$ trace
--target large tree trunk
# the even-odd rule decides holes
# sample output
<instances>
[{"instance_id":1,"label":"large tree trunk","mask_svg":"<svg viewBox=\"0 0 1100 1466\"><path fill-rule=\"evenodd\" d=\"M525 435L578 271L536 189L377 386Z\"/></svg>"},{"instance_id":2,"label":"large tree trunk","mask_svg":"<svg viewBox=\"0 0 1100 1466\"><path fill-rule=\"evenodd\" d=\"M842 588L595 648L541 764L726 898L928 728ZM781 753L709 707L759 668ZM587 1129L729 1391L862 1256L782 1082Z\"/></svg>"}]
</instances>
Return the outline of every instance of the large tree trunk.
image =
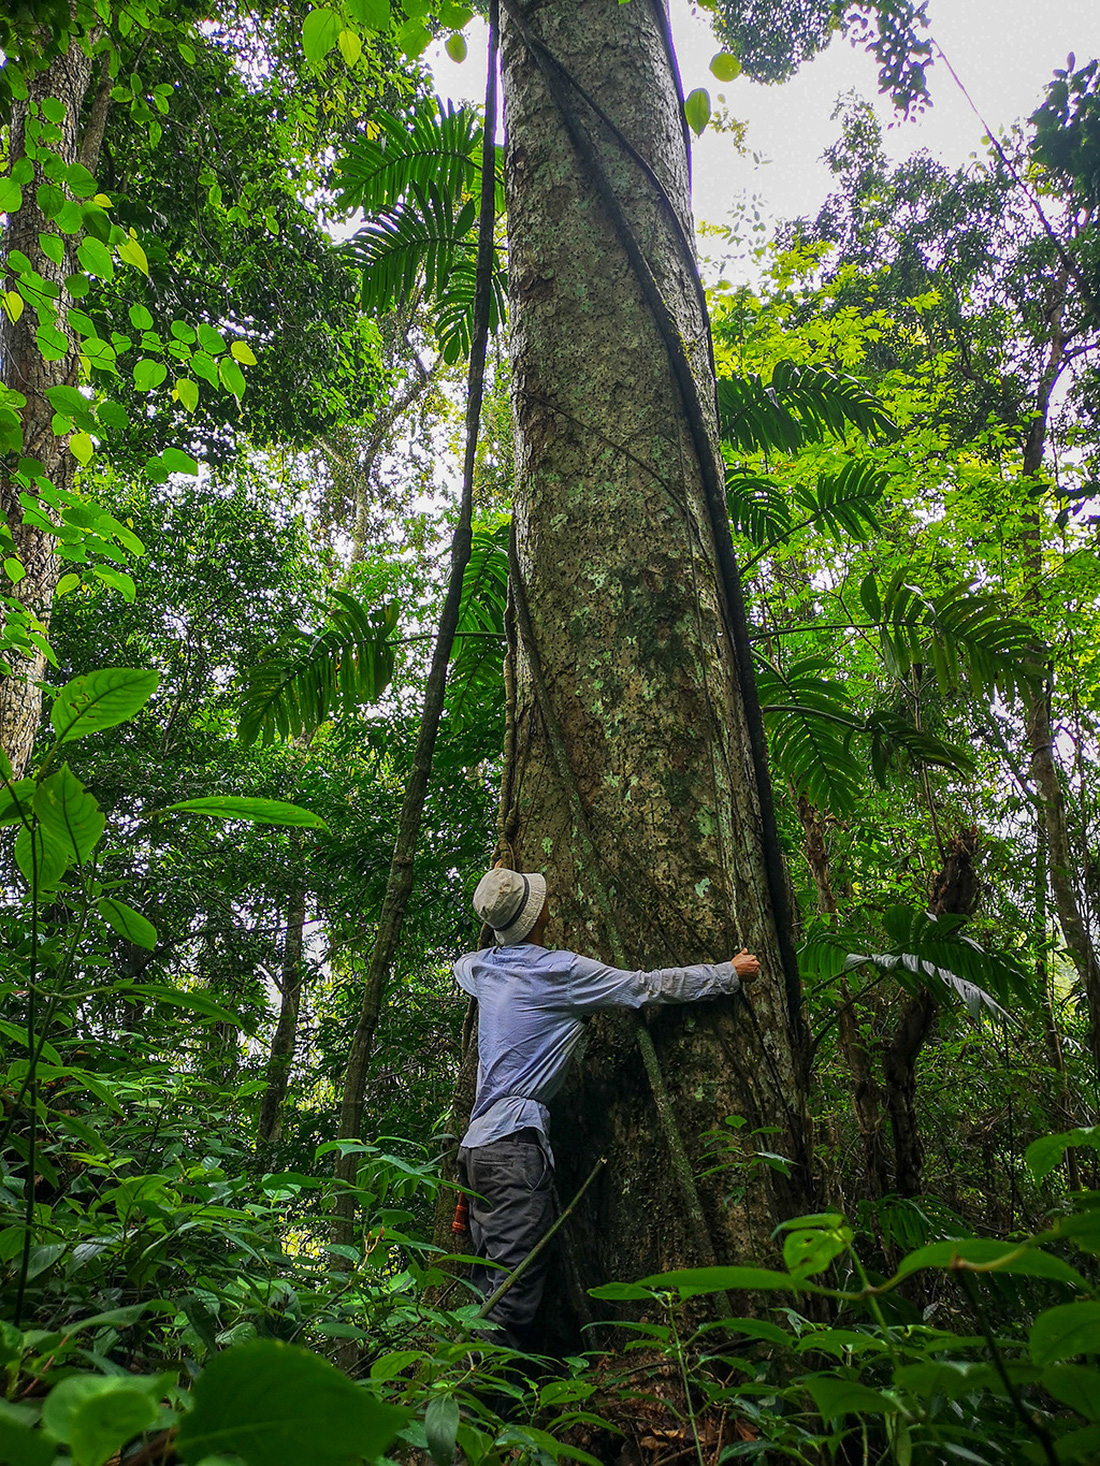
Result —
<instances>
[{"instance_id":1,"label":"large tree trunk","mask_svg":"<svg viewBox=\"0 0 1100 1466\"><path fill-rule=\"evenodd\" d=\"M671 1103L660 1123L633 1022L623 1015L598 1019L554 1119L562 1196L569 1197L600 1154L610 1163L573 1229L585 1284L708 1260L765 1256L776 1218L804 1199L805 1174L790 1186L751 1154L757 1147L805 1159L806 1137L800 1068L791 1034L801 1016L789 1012L765 865L755 778L699 456L663 337L589 166L582 164L551 92L531 39L534 33L609 116L658 177L672 206L573 91L569 102L589 133L690 360L713 453L713 379L696 277L680 240L691 237L686 145L670 59L656 7L644 0L507 0L502 17L517 468L516 557L520 641L516 694L513 847L519 865L546 871L552 895L551 940L609 959L645 967L727 958L743 944L760 954L763 973L750 998L662 1012L648 1025ZM677 1131L696 1171L704 1168L708 1132L722 1134L731 1167L700 1182L703 1236L668 1136ZM759 1126L777 1127L763 1143L750 1138ZM747 1122L738 1132L723 1125L733 1115Z\"/></svg>"},{"instance_id":2,"label":"large tree trunk","mask_svg":"<svg viewBox=\"0 0 1100 1466\"><path fill-rule=\"evenodd\" d=\"M54 97L65 106L57 137L33 159L34 179L22 186L22 207L10 217L3 242L6 289L13 290L16 278L7 262L20 250L53 295L57 328L68 338L68 351L58 360L46 361L35 338L40 318L33 304L27 304L14 324L7 315L1 315L0 368L4 385L27 398L22 413L23 455L41 463L42 475L63 492L72 488L75 465L65 438L55 436L52 424L54 410L44 394L52 386L77 384L78 358L75 336L65 317L71 300L64 281L75 268L76 237L60 235L38 207L35 193L46 180L41 166L52 150L68 167L81 157L79 123L94 64L74 38L65 52L54 57L46 69L27 75L28 98L13 101L9 135L11 166L28 156L27 124L42 125L41 102ZM41 528L24 524L19 485L10 477L10 465L0 464L0 504L25 573L14 593L27 612L47 630L60 566L53 537ZM8 756L18 777L27 768L41 713L41 681L47 664L40 649L28 645L27 654L11 653L11 675L0 675L0 747ZM51 236L66 243L60 265L42 248L41 238ZM95 153L103 122L95 112ZM42 299L47 318L50 302Z\"/></svg>"}]
</instances>

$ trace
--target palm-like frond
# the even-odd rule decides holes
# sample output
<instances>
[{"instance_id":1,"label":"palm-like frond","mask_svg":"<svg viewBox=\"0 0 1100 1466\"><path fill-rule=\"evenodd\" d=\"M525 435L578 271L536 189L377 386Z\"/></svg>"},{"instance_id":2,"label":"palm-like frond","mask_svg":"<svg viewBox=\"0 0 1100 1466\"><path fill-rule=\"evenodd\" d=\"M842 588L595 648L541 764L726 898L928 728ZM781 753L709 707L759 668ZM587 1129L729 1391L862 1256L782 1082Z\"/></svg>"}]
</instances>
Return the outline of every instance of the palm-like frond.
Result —
<instances>
[{"instance_id":1,"label":"palm-like frond","mask_svg":"<svg viewBox=\"0 0 1100 1466\"><path fill-rule=\"evenodd\" d=\"M353 595L335 590L325 625L314 635L298 631L285 640L273 656L247 672L237 735L246 746L260 738L267 745L278 737L308 737L338 710L348 713L379 698L391 680L394 664L393 633L397 625L398 607L392 602L375 609L364 608Z\"/></svg>"},{"instance_id":2,"label":"palm-like frond","mask_svg":"<svg viewBox=\"0 0 1100 1466\"><path fill-rule=\"evenodd\" d=\"M509 519L492 529L481 528L474 530L470 557L464 576L456 634L457 646L448 683L453 705L461 703L474 687L500 681L504 639L504 619L507 597Z\"/></svg>"},{"instance_id":3,"label":"palm-like frond","mask_svg":"<svg viewBox=\"0 0 1100 1466\"><path fill-rule=\"evenodd\" d=\"M850 735L860 727L842 683L819 675L830 664L823 658L804 658L785 670L758 657L757 682L770 751L779 769L791 779L799 793L805 792L814 803L842 816L856 809L863 771L850 749Z\"/></svg>"},{"instance_id":4,"label":"palm-like frond","mask_svg":"<svg viewBox=\"0 0 1100 1466\"><path fill-rule=\"evenodd\" d=\"M966 750L919 727L898 713L887 710L876 710L866 717L862 730L870 735L870 754L872 771L879 784L885 788L889 767L900 759L905 758L915 765L948 769L955 773L968 774L975 768L974 761Z\"/></svg>"},{"instance_id":5,"label":"palm-like frond","mask_svg":"<svg viewBox=\"0 0 1100 1466\"><path fill-rule=\"evenodd\" d=\"M970 687L977 695L988 696L996 691L1007 697L1042 673L1043 650L1040 640L1026 623L1007 614L1000 600L975 588L966 581L932 596L907 581L899 569L880 596L873 576L866 577L859 592L865 609L879 627L882 652L887 668L897 677L907 677L913 667L932 665L940 688L945 694L960 684L964 668Z\"/></svg>"},{"instance_id":6,"label":"palm-like frond","mask_svg":"<svg viewBox=\"0 0 1100 1466\"><path fill-rule=\"evenodd\" d=\"M423 99L411 114L400 116L382 110L371 117L378 130L377 138L355 141L337 165L340 187L338 206L344 209L360 209L369 216L382 213L396 206L415 186L422 188L432 185L456 199L471 192L480 168L481 123L476 111L432 98Z\"/></svg>"},{"instance_id":7,"label":"palm-like frond","mask_svg":"<svg viewBox=\"0 0 1100 1466\"><path fill-rule=\"evenodd\" d=\"M862 543L872 539L879 529L876 507L883 496L889 480L887 474L867 463L852 459L836 474L821 475L814 485L799 485L794 492L795 501L809 513L802 525L823 529L837 540L849 539Z\"/></svg>"},{"instance_id":8,"label":"palm-like frond","mask_svg":"<svg viewBox=\"0 0 1100 1466\"><path fill-rule=\"evenodd\" d=\"M367 311L384 313L412 295L415 286L422 281L427 298L445 293L457 260L465 258L472 270L477 244L472 232L476 217L476 203L471 199L459 205L450 193L430 182L425 185L411 184L407 198L363 225L344 247L362 268L362 305Z\"/></svg>"},{"instance_id":9,"label":"palm-like frond","mask_svg":"<svg viewBox=\"0 0 1100 1466\"><path fill-rule=\"evenodd\" d=\"M959 916L939 916L900 905L889 908L882 919L891 948L881 953L855 949L865 945L865 938L858 933L824 929L813 934L799 950L799 965L807 980L827 983L844 972L867 966L892 977L912 994L926 988L940 999L953 998L962 1002L976 1022L983 1012L998 1019L1007 1016L1006 1004L1034 1006L1034 995L1025 970L1011 955L989 951L964 933L966 918Z\"/></svg>"},{"instance_id":10,"label":"palm-like frond","mask_svg":"<svg viewBox=\"0 0 1100 1466\"><path fill-rule=\"evenodd\" d=\"M436 332L444 359L451 364L470 348L476 273L478 192L481 169L481 123L475 111L432 100L421 102L409 117L377 113L378 138L356 142L339 165L342 179L341 205L363 209L367 219L343 247L362 269L362 305L367 311L384 314L421 291L436 320ZM495 330L504 320L506 287L502 250L494 247L489 327ZM504 207L499 148L495 177L498 211Z\"/></svg>"},{"instance_id":11,"label":"palm-like frond","mask_svg":"<svg viewBox=\"0 0 1100 1466\"><path fill-rule=\"evenodd\" d=\"M791 529L790 501L784 488L776 480L742 473L730 467L726 475L726 497L731 526L735 532L761 548L782 542Z\"/></svg>"},{"instance_id":12,"label":"palm-like frond","mask_svg":"<svg viewBox=\"0 0 1100 1466\"><path fill-rule=\"evenodd\" d=\"M808 443L831 436L844 437L852 427L868 437L893 435L896 425L874 397L854 379L833 374L823 368L784 361L777 363L767 384L758 373L741 378L722 378L718 383L719 427L723 441L742 452L768 451L794 453Z\"/></svg>"}]
</instances>

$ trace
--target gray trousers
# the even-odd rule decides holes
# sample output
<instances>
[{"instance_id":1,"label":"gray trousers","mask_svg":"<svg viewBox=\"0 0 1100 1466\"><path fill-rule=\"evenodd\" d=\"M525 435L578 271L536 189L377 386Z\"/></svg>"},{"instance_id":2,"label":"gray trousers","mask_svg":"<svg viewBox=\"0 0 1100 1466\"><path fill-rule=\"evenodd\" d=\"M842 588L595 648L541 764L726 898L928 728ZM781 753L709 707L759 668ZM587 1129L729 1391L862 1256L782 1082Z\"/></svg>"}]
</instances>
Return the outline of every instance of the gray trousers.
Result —
<instances>
[{"instance_id":1,"label":"gray trousers","mask_svg":"<svg viewBox=\"0 0 1100 1466\"><path fill-rule=\"evenodd\" d=\"M473 1193L469 1198L469 1225L475 1254L496 1266L477 1264L471 1270L471 1282L484 1299L527 1257L554 1221L553 1168L541 1145L527 1131L459 1152L460 1179ZM543 1293L549 1258L548 1248L505 1293L488 1316L497 1327L484 1335L488 1340L527 1352L537 1352L538 1341L532 1324Z\"/></svg>"}]
</instances>

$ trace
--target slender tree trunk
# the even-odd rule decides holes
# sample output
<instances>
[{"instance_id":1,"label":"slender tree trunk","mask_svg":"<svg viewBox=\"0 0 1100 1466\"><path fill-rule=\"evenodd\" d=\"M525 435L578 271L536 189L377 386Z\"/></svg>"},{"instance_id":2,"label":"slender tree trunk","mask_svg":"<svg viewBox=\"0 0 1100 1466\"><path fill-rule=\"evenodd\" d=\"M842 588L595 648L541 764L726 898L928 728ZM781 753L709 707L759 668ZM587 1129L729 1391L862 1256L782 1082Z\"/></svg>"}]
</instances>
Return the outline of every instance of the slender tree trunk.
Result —
<instances>
[{"instance_id":1,"label":"slender tree trunk","mask_svg":"<svg viewBox=\"0 0 1100 1466\"><path fill-rule=\"evenodd\" d=\"M288 904L286 927L280 975L280 1012L272 1042L266 1074L266 1087L262 1098L258 1132L260 1144L271 1144L278 1140L282 1125L282 1109L295 1050L301 993L304 975L303 952L303 931L306 913L306 894L303 886L299 886L293 893Z\"/></svg>"},{"instance_id":2,"label":"slender tree trunk","mask_svg":"<svg viewBox=\"0 0 1100 1466\"><path fill-rule=\"evenodd\" d=\"M883 1052L883 1069L886 1098L893 1133L895 1165L895 1189L900 1196L915 1196L922 1190L923 1148L916 1107L916 1064L935 1026L940 1004L930 990L924 988L906 1002L893 1037ZM962 831L948 843L944 866L934 882L928 909L934 915L949 914L970 915L976 907L980 889L975 864L979 838L976 828Z\"/></svg>"},{"instance_id":3,"label":"slender tree trunk","mask_svg":"<svg viewBox=\"0 0 1100 1466\"><path fill-rule=\"evenodd\" d=\"M33 179L22 185L22 207L9 218L3 241L4 287L12 291L20 279L32 297L14 323L7 314L0 315L0 369L4 386L22 394L27 402L22 410L23 456L41 464L41 476L63 491L71 489L76 466L64 437L55 436L52 425L54 409L45 395L50 387L76 384L78 368L76 337L65 316L72 302L64 281L75 268L75 236L61 236L37 205L37 189L44 183L43 160L53 154L70 166L80 154L79 119L92 74L92 61L72 38L66 51L56 56L45 69L27 75L28 97L13 100L9 132L12 168L32 155ZM20 486L11 477L11 464L0 464L0 504L25 574L13 592L39 630L47 631L60 566L53 537L40 527L25 523ZM10 654L11 675L0 675L0 745L19 777L28 764L41 713L41 681L47 664L41 649L28 642L23 651ZM40 323L36 302L69 343L60 360L45 360L35 335ZM48 148L36 142L37 129L46 122L40 106L46 97L61 101L65 113ZM18 250L45 284L36 295L31 274L11 271L10 260ZM63 241L62 263L55 262L43 247L43 238Z\"/></svg>"},{"instance_id":4,"label":"slender tree trunk","mask_svg":"<svg viewBox=\"0 0 1100 1466\"><path fill-rule=\"evenodd\" d=\"M801 1075L775 925L750 746L690 397L670 365L669 346L603 190L609 183L662 296L704 407L703 440L714 453L713 378L694 265L682 246L692 235L684 129L658 6L594 0L507 1L502 16L517 474L515 583L520 635L516 685L513 851L520 866L546 871L551 892L553 942L641 967L727 958L743 944L760 954L763 973L750 998L661 1011L647 1029L670 1102L660 1121L633 1023L626 1015L597 1018L554 1122L563 1198L568 1199L599 1155L608 1155L606 1173L586 1197L573 1236L585 1285L700 1261L705 1243L684 1199L681 1168L668 1141L670 1119L698 1172L710 1133L723 1133L730 1167L701 1183L702 1221L718 1259L765 1255L776 1217L801 1203L802 1174L792 1188L753 1155L757 1127L776 1126L764 1148L804 1158L807 1144ZM601 106L660 181L667 199L539 49L539 41ZM547 82L565 91L606 172L605 185L582 160ZM730 1115L748 1122L740 1132L723 1127ZM568 1312L560 1289L550 1306Z\"/></svg>"},{"instance_id":5,"label":"slender tree trunk","mask_svg":"<svg viewBox=\"0 0 1100 1466\"><path fill-rule=\"evenodd\" d=\"M884 1141L885 1119L882 1089L875 1075L872 1055L860 1031L860 1014L845 976L839 982L837 1021L839 1041L851 1078L852 1098L872 1196L881 1197L890 1190L888 1160ZM819 912L835 916L837 908L830 873L824 829L819 813L804 793L797 799L797 807L805 838L805 852L817 893Z\"/></svg>"}]
</instances>

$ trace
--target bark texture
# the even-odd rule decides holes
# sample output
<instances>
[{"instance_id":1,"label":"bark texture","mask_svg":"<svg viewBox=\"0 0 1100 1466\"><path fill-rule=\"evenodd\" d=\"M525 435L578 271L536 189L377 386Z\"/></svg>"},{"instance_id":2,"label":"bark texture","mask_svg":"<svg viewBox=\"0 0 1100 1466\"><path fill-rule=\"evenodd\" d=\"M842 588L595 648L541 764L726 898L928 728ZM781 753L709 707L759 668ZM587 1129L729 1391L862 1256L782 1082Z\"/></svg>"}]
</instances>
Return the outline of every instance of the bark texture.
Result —
<instances>
[{"instance_id":1,"label":"bark texture","mask_svg":"<svg viewBox=\"0 0 1100 1466\"><path fill-rule=\"evenodd\" d=\"M536 646L520 633L516 666L512 806L503 820L518 865L546 872L553 896L550 941L642 967L728 958L744 944L762 958L749 1009L741 999L661 1012L649 1026L680 1133L697 1172L709 1133L733 1115L749 1123L728 1135L733 1165L700 1183L705 1220L718 1259L765 1255L776 1213L798 1203L766 1168L746 1162L749 1130L777 1125L765 1148L793 1154L805 1146L804 1116L764 864L753 768L716 568L716 549L691 433L663 339L590 172L579 159L529 42L533 33L598 104L658 178L672 206L574 90L575 114L591 137L673 319L709 414L714 400L707 327L683 237L692 238L683 122L659 13L649 0L622 6L611 0L509 0L502 13L514 401L517 437L516 564ZM601 1153L610 1161L573 1225L573 1249L585 1284L703 1261L659 1123L630 1017L598 1018L554 1122L561 1191L566 1201ZM551 744L558 733L569 761L565 778Z\"/></svg>"},{"instance_id":2,"label":"bark texture","mask_svg":"<svg viewBox=\"0 0 1100 1466\"><path fill-rule=\"evenodd\" d=\"M279 1138L282 1122L282 1109L295 1050L304 970L303 961L303 931L306 913L305 888L298 888L290 898L280 975L280 1012L272 1042L258 1128L259 1140L265 1144L272 1144Z\"/></svg>"},{"instance_id":3,"label":"bark texture","mask_svg":"<svg viewBox=\"0 0 1100 1466\"><path fill-rule=\"evenodd\" d=\"M51 386L77 384L78 356L74 335L65 318L71 301L64 279L73 272L76 237L59 235L37 206L36 191L45 180L41 158L35 158L33 181L22 186L23 206L10 217L4 239L4 289L14 289L15 278L7 264L15 250L24 253L39 280L44 321L57 312L56 326L68 337L69 349L60 360L46 361L34 336L40 323L38 310L28 302L16 323L1 315L0 364L4 385L24 395L27 403L22 411L23 455L40 463L42 475L60 490L71 490L76 465L64 439L53 435L53 409L44 395ZM45 120L41 114L41 101L52 96L64 105L64 116L49 147L68 166L81 157L79 120L92 75L93 62L74 40L64 54L57 55L45 69L27 76L28 98L13 101L10 128L11 165L28 155L27 129ZM26 574L14 591L21 604L47 628L60 566L53 537L40 528L24 524L19 486L10 478L12 464L0 464L0 504ZM26 770L40 717L45 657L37 650L32 657L11 653L11 675L0 675L0 746L10 759L17 777ZM59 265L42 248L41 235L64 239L65 252ZM96 122L94 151L97 155L103 124ZM24 271L23 282L33 279Z\"/></svg>"}]
</instances>

